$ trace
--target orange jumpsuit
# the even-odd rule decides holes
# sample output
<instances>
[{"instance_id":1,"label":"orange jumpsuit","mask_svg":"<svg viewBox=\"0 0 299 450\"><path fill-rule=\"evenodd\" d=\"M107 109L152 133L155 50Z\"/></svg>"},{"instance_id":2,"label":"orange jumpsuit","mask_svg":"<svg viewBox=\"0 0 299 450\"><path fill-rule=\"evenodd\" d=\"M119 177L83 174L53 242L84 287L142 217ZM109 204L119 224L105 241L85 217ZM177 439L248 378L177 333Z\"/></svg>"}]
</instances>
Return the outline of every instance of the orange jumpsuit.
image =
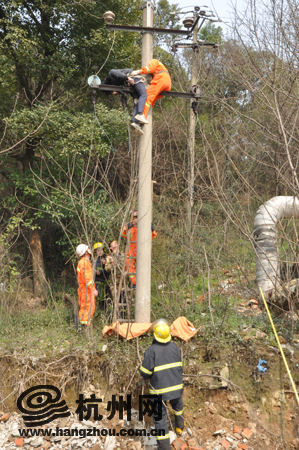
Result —
<instances>
[{"instance_id":1,"label":"orange jumpsuit","mask_svg":"<svg viewBox=\"0 0 299 450\"><path fill-rule=\"evenodd\" d=\"M137 246L137 225L133 221L133 225L130 229L130 233L129 250L127 254L126 265L126 269L130 273L129 277L133 285L136 285L136 268ZM122 233L122 237L126 239L127 237L127 226L125 226ZM154 239L157 235L156 231L152 230L152 239Z\"/></svg>"},{"instance_id":2,"label":"orange jumpsuit","mask_svg":"<svg viewBox=\"0 0 299 450\"><path fill-rule=\"evenodd\" d=\"M78 263L77 269L79 288L78 287L79 305L80 309L79 310L78 318L81 324L89 325L94 313L95 309L94 289L93 280L93 276L92 265L90 260L83 256L82 256Z\"/></svg>"},{"instance_id":3,"label":"orange jumpsuit","mask_svg":"<svg viewBox=\"0 0 299 450\"><path fill-rule=\"evenodd\" d=\"M155 101L163 96L158 94L163 91L171 91L171 79L167 69L160 61L156 59L152 59L147 66L142 68L139 72L141 74L152 74L153 78L147 91L147 100L146 100L143 113L146 118L151 105L154 107Z\"/></svg>"}]
</instances>

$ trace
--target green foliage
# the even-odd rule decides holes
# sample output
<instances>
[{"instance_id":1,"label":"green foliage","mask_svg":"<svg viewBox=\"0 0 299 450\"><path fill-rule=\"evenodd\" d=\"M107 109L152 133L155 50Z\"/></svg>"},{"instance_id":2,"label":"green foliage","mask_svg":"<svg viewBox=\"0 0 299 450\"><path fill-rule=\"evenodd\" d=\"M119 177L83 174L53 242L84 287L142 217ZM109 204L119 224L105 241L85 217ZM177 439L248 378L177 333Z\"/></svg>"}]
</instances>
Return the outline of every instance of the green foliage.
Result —
<instances>
[{"instance_id":1,"label":"green foliage","mask_svg":"<svg viewBox=\"0 0 299 450\"><path fill-rule=\"evenodd\" d=\"M223 31L222 27L218 26L217 26L212 22L209 21L203 28L199 31L198 38L203 40L207 42L215 43L219 44L219 45L224 43L223 32Z\"/></svg>"},{"instance_id":2,"label":"green foliage","mask_svg":"<svg viewBox=\"0 0 299 450\"><path fill-rule=\"evenodd\" d=\"M93 72L97 71L103 64L107 58L108 52L112 48L110 61L115 61L130 57L138 49L135 47L136 37L133 33L124 40L123 33L113 34L106 31L104 21L101 17L105 10L105 5L93 0L82 5L78 3L67 4L58 0L53 0L46 2L31 0L1 0L0 5L0 51L14 70L14 75L9 78L10 87L16 78L18 82L17 89L23 89L25 94L22 100L32 107L34 101L43 99L47 94L57 98L67 88L72 91L86 83L86 70ZM139 2L134 2L134 6L127 0L120 2L115 0L108 6L115 11L116 17L121 17L124 23L129 22L133 23L140 17L139 8Z\"/></svg>"},{"instance_id":3,"label":"green foliage","mask_svg":"<svg viewBox=\"0 0 299 450\"><path fill-rule=\"evenodd\" d=\"M180 22L180 15L170 14L177 11L179 4L171 4L166 0L159 0L157 4L157 11L155 15L154 23L154 27L162 28L181 29ZM169 36L159 35L155 38L157 43L160 43L169 41ZM172 36L171 39L174 40L175 36Z\"/></svg>"}]
</instances>

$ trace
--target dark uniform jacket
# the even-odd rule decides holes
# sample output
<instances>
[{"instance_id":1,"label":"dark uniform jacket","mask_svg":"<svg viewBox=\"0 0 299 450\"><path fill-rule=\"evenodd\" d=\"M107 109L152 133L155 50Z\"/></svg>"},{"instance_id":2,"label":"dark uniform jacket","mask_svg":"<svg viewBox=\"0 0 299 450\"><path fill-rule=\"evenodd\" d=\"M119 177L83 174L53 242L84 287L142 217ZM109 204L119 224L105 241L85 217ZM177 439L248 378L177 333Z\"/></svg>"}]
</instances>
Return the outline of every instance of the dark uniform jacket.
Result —
<instances>
[{"instance_id":1,"label":"dark uniform jacket","mask_svg":"<svg viewBox=\"0 0 299 450\"><path fill-rule=\"evenodd\" d=\"M179 397L183 394L182 364L180 350L174 342L170 341L167 343L159 343L158 341L154 340L151 346L145 351L145 355L140 370L141 375L146 379L150 377L150 386L149 390L150 394L161 395L163 400L171 400Z\"/></svg>"},{"instance_id":2,"label":"dark uniform jacket","mask_svg":"<svg viewBox=\"0 0 299 450\"><path fill-rule=\"evenodd\" d=\"M100 272L100 275L96 274L95 277L95 282L98 283L102 283L107 282L110 276L110 272L105 270L105 266L102 261L100 256L99 258L98 256L95 267L95 270Z\"/></svg>"},{"instance_id":3,"label":"dark uniform jacket","mask_svg":"<svg viewBox=\"0 0 299 450\"><path fill-rule=\"evenodd\" d=\"M127 76L134 70L129 68L128 68L126 69L114 69L110 70L108 76L104 79L102 83L104 84L121 86L123 84L127 81Z\"/></svg>"}]
</instances>

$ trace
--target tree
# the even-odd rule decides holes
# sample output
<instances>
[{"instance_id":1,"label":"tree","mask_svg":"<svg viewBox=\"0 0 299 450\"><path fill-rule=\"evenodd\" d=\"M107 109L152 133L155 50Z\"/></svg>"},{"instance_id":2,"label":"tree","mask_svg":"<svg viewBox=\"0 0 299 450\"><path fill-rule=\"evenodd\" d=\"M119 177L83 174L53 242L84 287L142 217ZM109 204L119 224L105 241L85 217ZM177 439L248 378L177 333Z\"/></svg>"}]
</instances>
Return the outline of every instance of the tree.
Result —
<instances>
[{"instance_id":1,"label":"tree","mask_svg":"<svg viewBox=\"0 0 299 450\"><path fill-rule=\"evenodd\" d=\"M3 204L11 207L15 195L21 210L23 204L29 205L31 232L28 241L35 244L30 246L33 261L39 261L39 271L34 270L34 278L40 278L34 285L40 286L39 293L44 299L47 288L45 282L46 278L42 262L41 227L44 219L33 213L40 199L29 192L32 184L32 173L38 166L41 148L46 148L48 142L47 123L52 106L58 115L57 108L59 104L62 112L67 107L76 116L77 112L85 109L86 78L88 74L97 71L106 64L109 55L111 60L107 63L106 70L114 66L113 59L120 60L126 59L130 65L137 50L138 37L131 35L124 41L122 34L109 33L104 30L104 22L101 18L104 11L104 5L94 1L84 4L74 3L66 4L58 0L9 0L0 2L0 57L3 62L0 75L5 79L0 88L0 94L4 101L1 106L2 120L2 137L0 150L2 174L8 183L7 194ZM111 6L123 19L132 21L139 16L138 4L129 8L129 2L121 2L115 1ZM52 137L55 142L55 130ZM24 122L17 121L21 118ZM13 128L16 133L12 134Z\"/></svg>"}]
</instances>

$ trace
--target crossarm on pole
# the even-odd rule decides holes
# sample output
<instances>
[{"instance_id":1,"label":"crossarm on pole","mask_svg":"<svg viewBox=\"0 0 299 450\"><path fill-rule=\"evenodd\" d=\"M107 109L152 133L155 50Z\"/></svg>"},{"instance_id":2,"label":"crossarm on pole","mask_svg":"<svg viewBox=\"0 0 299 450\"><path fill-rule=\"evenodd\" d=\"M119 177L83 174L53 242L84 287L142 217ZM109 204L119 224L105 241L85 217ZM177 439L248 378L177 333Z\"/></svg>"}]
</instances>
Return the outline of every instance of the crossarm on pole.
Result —
<instances>
[{"instance_id":1,"label":"crossarm on pole","mask_svg":"<svg viewBox=\"0 0 299 450\"><path fill-rule=\"evenodd\" d=\"M97 89L102 91L111 92L115 91L124 94L134 93L133 88L124 86L108 85L99 85L95 83L94 83L89 86L93 89ZM201 92L197 93L188 93L176 91L162 91L161 94L162 95L166 97L176 97L189 99L197 98L201 98Z\"/></svg>"}]
</instances>

